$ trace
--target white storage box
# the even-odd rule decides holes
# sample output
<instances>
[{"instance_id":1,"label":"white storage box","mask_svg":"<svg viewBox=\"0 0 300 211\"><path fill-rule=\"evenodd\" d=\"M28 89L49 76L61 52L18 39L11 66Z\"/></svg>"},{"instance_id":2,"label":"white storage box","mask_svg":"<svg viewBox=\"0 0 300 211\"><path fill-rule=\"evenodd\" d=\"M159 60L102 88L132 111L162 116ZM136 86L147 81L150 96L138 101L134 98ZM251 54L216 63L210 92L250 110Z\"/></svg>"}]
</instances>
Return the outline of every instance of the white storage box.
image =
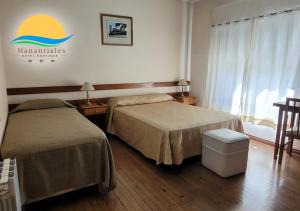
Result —
<instances>
[{"instance_id":1,"label":"white storage box","mask_svg":"<svg viewBox=\"0 0 300 211\"><path fill-rule=\"evenodd\" d=\"M210 131L204 133L202 147L202 165L213 171L222 177L227 177L246 172L247 165L249 145L249 137L243 134L227 129L218 129Z\"/></svg>"}]
</instances>

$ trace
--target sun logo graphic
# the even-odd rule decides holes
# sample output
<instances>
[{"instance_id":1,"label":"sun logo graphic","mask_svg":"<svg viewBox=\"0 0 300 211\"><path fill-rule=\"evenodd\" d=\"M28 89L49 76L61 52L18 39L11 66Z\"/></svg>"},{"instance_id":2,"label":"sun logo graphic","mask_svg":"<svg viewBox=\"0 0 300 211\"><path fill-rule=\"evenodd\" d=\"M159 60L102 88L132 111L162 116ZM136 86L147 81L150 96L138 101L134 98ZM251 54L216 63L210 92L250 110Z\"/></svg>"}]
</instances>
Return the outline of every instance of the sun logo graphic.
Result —
<instances>
[{"instance_id":1,"label":"sun logo graphic","mask_svg":"<svg viewBox=\"0 0 300 211\"><path fill-rule=\"evenodd\" d=\"M18 46L18 54L27 59L28 59L28 62L32 62L36 58L40 59L40 62L44 62L48 58L50 58L51 62L54 62L57 57L62 54L66 54L66 49L57 47L68 40L74 35L67 35L62 24L58 20L48 15L42 14L38 14L33 16L29 17L22 22L17 29L16 36L10 43ZM28 49L28 46L33 47Z\"/></svg>"},{"instance_id":2,"label":"sun logo graphic","mask_svg":"<svg viewBox=\"0 0 300 211\"><path fill-rule=\"evenodd\" d=\"M40 15L35 15L28 18L21 23L17 31L15 39L10 42L13 44L31 44L46 47L51 47L56 46L70 39L73 35L67 36L62 25L57 20L50 16L42 14L38 14Z\"/></svg>"}]
</instances>

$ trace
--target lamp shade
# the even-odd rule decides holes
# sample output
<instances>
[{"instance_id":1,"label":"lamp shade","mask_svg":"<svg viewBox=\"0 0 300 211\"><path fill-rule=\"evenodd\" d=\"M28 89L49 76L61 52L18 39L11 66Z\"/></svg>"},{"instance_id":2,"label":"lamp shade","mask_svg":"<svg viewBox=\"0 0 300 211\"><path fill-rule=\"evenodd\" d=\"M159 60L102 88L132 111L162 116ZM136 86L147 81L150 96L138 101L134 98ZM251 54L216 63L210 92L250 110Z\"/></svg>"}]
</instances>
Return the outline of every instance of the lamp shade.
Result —
<instances>
[{"instance_id":1,"label":"lamp shade","mask_svg":"<svg viewBox=\"0 0 300 211\"><path fill-rule=\"evenodd\" d=\"M89 82L85 82L81 88L80 90L83 91L94 91L95 89L91 83Z\"/></svg>"},{"instance_id":2,"label":"lamp shade","mask_svg":"<svg viewBox=\"0 0 300 211\"><path fill-rule=\"evenodd\" d=\"M177 85L180 86L188 86L188 82L184 79L180 79Z\"/></svg>"}]
</instances>

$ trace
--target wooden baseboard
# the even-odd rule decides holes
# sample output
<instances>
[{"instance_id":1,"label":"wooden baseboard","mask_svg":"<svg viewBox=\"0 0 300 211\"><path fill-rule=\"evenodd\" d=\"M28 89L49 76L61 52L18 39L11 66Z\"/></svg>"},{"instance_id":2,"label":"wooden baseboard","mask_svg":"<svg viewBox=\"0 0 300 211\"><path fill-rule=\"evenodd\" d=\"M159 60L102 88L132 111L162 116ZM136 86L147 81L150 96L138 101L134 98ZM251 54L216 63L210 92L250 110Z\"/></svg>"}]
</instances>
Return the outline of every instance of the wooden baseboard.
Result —
<instances>
[{"instance_id":1,"label":"wooden baseboard","mask_svg":"<svg viewBox=\"0 0 300 211\"><path fill-rule=\"evenodd\" d=\"M275 143L261 138L247 134L251 139L257 141L271 146L275 146ZM300 155L300 150L294 149L293 148L293 153Z\"/></svg>"}]
</instances>

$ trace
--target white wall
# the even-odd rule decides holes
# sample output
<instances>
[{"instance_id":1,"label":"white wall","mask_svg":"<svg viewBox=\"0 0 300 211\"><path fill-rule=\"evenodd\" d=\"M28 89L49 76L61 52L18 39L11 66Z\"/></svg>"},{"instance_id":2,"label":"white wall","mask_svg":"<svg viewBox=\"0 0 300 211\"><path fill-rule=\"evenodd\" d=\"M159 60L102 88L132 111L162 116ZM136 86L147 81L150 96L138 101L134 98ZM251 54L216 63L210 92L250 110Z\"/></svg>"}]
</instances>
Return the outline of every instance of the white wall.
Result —
<instances>
[{"instance_id":1,"label":"white wall","mask_svg":"<svg viewBox=\"0 0 300 211\"><path fill-rule=\"evenodd\" d=\"M54 0L48 1L24 0L11 0L0 3L0 26L3 33L3 45L5 53L5 60L8 88L17 87L52 86L59 85L79 85L86 81L97 84L118 83L150 82L157 81L176 81L181 75L185 75L185 55L181 53L186 47L185 39L182 39L186 25L187 8L181 0L91 0L87 1L77 0ZM15 49L8 43L14 38L18 25L27 17L39 13L44 13L56 17L64 25L66 33L75 35L67 44L68 55L54 63L41 64L37 63L30 64L16 56ZM133 16L133 29L134 47L106 46L101 45L100 24L99 13L105 13L129 16ZM10 104L19 101L20 97L9 97ZM99 92L93 94L100 98L106 94ZM157 91L177 91L173 89L157 89ZM63 94L64 98L76 97L68 94ZM113 92L116 96L119 92Z\"/></svg>"},{"instance_id":2,"label":"white wall","mask_svg":"<svg viewBox=\"0 0 300 211\"><path fill-rule=\"evenodd\" d=\"M224 5L218 6L220 7L215 8L213 15L213 22L216 23L222 23L226 21L239 19L242 18L246 18L278 11L283 10L295 8L300 5L300 0L242 0L238 1L235 1L231 3Z\"/></svg>"},{"instance_id":3,"label":"white wall","mask_svg":"<svg viewBox=\"0 0 300 211\"><path fill-rule=\"evenodd\" d=\"M8 110L7 98L6 91L6 84L4 67L3 62L3 58L1 42L1 32L0 34L0 146L1 144L4 130L6 125Z\"/></svg>"},{"instance_id":4,"label":"white wall","mask_svg":"<svg viewBox=\"0 0 300 211\"><path fill-rule=\"evenodd\" d=\"M198 98L198 104L202 105L202 101L204 96L206 81L207 70L208 64L208 57L210 37L210 29L213 22L213 11L217 6L233 1L231 0L202 0L194 4L193 17L192 47L191 64L191 68L190 72L191 76L191 94Z\"/></svg>"},{"instance_id":5,"label":"white wall","mask_svg":"<svg viewBox=\"0 0 300 211\"><path fill-rule=\"evenodd\" d=\"M210 37L209 28L212 22L211 17L212 11L215 4L211 1L201 1L194 4L193 19L192 43L191 64L191 91L190 89L192 95L197 97L200 106L204 95L204 91L206 79L206 72L208 61L209 37Z\"/></svg>"}]
</instances>

